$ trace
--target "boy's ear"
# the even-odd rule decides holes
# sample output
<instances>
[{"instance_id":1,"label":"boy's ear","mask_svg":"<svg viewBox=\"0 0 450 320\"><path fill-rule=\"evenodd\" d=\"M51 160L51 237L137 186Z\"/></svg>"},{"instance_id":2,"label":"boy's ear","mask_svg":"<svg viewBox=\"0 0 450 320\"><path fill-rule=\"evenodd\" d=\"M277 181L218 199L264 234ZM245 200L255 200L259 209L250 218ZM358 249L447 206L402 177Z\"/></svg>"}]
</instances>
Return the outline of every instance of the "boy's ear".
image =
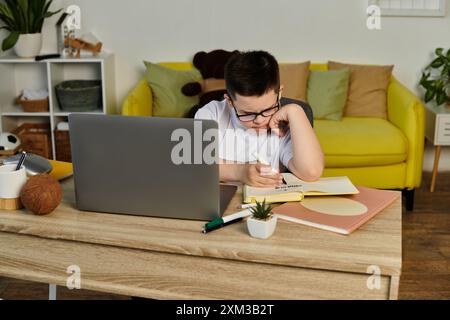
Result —
<instances>
[{"instance_id":1,"label":"boy's ear","mask_svg":"<svg viewBox=\"0 0 450 320\"><path fill-rule=\"evenodd\" d=\"M231 99L227 93L224 94L224 99L227 101L228 105L228 106L232 107L231 103Z\"/></svg>"},{"instance_id":2,"label":"boy's ear","mask_svg":"<svg viewBox=\"0 0 450 320\"><path fill-rule=\"evenodd\" d=\"M280 85L279 90L277 97L278 102L279 101L281 100L284 87L281 83Z\"/></svg>"}]
</instances>

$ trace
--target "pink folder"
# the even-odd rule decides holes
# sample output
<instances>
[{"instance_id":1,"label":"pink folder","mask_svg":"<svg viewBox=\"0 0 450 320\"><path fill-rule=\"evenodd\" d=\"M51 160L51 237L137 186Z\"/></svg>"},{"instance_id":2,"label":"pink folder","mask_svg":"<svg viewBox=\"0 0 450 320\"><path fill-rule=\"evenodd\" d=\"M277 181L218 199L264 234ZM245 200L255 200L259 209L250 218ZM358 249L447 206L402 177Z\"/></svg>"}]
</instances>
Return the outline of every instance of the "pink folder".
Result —
<instances>
[{"instance_id":1,"label":"pink folder","mask_svg":"<svg viewBox=\"0 0 450 320\"><path fill-rule=\"evenodd\" d=\"M368 208L367 212L360 215L352 216L341 216L321 213L309 209L305 207L299 202L292 202L286 203L277 207L272 210L281 219L306 225L326 230L343 234L349 234L355 230L391 204L400 197L401 192L395 191L381 190L364 187L357 187L360 193L355 195L341 196L362 203ZM318 197L317 201L321 201Z\"/></svg>"}]
</instances>

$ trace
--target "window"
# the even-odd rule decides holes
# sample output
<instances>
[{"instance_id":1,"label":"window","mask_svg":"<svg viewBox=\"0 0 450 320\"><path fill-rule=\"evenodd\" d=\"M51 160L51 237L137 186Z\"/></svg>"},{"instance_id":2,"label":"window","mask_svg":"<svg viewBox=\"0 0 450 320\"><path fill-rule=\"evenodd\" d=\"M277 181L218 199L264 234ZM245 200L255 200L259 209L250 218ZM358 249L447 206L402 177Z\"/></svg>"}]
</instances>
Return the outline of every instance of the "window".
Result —
<instances>
[{"instance_id":1,"label":"window","mask_svg":"<svg viewBox=\"0 0 450 320\"><path fill-rule=\"evenodd\" d=\"M368 3L370 5L376 5L380 7L382 16L422 16L441 17L445 16L446 11L445 4L446 0L369 0Z\"/></svg>"}]
</instances>

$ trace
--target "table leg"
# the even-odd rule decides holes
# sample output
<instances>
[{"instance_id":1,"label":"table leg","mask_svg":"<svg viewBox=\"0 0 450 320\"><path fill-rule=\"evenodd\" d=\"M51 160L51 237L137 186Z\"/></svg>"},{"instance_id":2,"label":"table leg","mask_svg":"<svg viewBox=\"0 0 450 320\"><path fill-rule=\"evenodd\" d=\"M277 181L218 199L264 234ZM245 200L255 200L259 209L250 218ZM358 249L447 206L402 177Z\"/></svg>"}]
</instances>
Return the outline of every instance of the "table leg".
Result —
<instances>
[{"instance_id":1,"label":"table leg","mask_svg":"<svg viewBox=\"0 0 450 320\"><path fill-rule=\"evenodd\" d=\"M398 300L399 286L400 281L400 277L398 276L391 276L390 281L389 300Z\"/></svg>"},{"instance_id":2,"label":"table leg","mask_svg":"<svg viewBox=\"0 0 450 320\"><path fill-rule=\"evenodd\" d=\"M435 154L433 170L431 183L430 192L434 192L435 190L435 186L438 169L439 162L441 150L441 146L439 145L437 146L435 146Z\"/></svg>"},{"instance_id":3,"label":"table leg","mask_svg":"<svg viewBox=\"0 0 450 320\"><path fill-rule=\"evenodd\" d=\"M49 284L49 300L56 300L57 298L57 286L54 284Z\"/></svg>"}]
</instances>

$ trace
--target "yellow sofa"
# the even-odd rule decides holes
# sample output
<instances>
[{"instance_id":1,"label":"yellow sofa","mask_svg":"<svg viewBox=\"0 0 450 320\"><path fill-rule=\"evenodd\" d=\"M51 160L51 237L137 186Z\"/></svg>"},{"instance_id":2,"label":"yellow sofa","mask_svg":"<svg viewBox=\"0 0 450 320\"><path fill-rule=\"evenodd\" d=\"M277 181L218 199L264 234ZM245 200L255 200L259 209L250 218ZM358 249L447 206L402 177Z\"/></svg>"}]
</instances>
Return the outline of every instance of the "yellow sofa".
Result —
<instances>
[{"instance_id":1,"label":"yellow sofa","mask_svg":"<svg viewBox=\"0 0 450 320\"><path fill-rule=\"evenodd\" d=\"M424 147L424 107L419 99L392 76L388 87L387 100L388 116L387 120L378 118L344 117L342 121L322 120L314 120L314 129L321 143L325 156L325 165L324 176L348 176L354 184L383 189L399 189L403 191L406 197L406 206L408 210L413 210L414 190L421 185ZM132 91L123 103L122 110L122 115L139 116L152 116L152 92L144 77ZM172 63L160 63L170 68L181 70L188 70L194 67L190 63L178 62ZM311 64L311 70L327 70L327 64Z\"/></svg>"}]
</instances>

